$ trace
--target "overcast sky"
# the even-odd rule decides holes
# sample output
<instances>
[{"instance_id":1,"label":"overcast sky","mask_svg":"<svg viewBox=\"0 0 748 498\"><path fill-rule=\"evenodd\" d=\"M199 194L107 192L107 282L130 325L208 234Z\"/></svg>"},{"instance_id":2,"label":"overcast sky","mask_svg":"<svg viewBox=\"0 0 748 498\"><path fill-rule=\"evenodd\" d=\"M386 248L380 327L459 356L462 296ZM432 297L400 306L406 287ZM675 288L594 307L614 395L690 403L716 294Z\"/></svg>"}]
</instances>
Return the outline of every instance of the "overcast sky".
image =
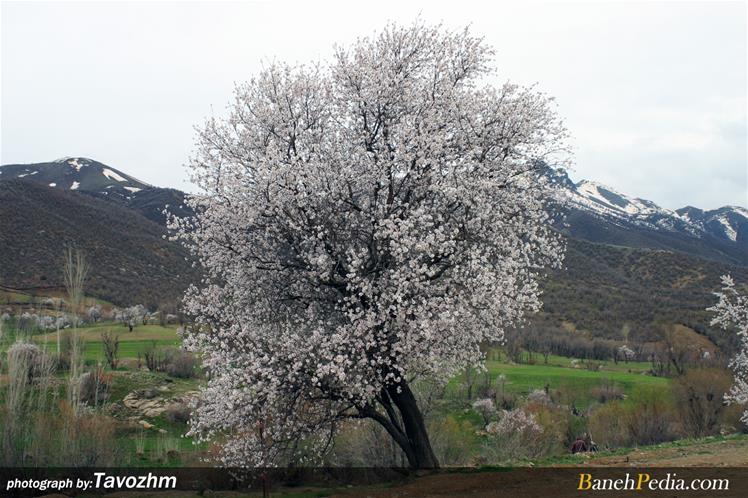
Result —
<instances>
[{"instance_id":1,"label":"overcast sky","mask_svg":"<svg viewBox=\"0 0 748 498\"><path fill-rule=\"evenodd\" d=\"M746 134L746 3L638 2L471 2L467 0L410 2L328 2L318 0L302 2L275 1L218 3L172 2L80 3L2 2L1 95L1 164L49 161L66 155L94 158L152 184L190 190L184 165L193 148L194 129L207 116L224 114L235 82L247 81L267 60L298 62L329 59L334 42L344 44L383 26L389 20L410 24L417 16L457 29L468 24L498 50L495 62L501 78L532 85L557 98L559 110L572 134L575 151L573 179L591 179L673 209L688 204L708 209L727 204L748 206L748 170Z\"/></svg>"}]
</instances>

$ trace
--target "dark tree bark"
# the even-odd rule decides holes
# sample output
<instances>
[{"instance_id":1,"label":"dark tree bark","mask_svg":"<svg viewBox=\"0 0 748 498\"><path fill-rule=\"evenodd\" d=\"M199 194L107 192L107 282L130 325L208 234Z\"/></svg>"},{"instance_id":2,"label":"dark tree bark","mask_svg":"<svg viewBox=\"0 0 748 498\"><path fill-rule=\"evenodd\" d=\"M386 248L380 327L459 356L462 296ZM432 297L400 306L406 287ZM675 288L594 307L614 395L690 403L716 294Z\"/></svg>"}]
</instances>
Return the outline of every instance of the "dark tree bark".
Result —
<instances>
[{"instance_id":1,"label":"dark tree bark","mask_svg":"<svg viewBox=\"0 0 748 498\"><path fill-rule=\"evenodd\" d=\"M386 416L371 406L361 415L373 419L383 426L406 455L410 468L415 469L434 469L440 467L432 448L426 428L424 419L416 400L407 382L403 381L398 384L389 386L383 389L378 401L385 410Z\"/></svg>"}]
</instances>

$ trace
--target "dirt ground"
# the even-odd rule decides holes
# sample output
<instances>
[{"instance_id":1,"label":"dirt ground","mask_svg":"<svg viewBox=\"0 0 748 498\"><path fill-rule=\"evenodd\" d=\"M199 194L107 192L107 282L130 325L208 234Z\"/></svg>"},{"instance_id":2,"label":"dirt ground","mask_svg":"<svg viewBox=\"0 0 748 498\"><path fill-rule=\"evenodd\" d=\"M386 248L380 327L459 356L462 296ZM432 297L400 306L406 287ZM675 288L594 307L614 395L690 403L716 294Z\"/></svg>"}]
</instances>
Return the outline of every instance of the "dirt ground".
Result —
<instances>
[{"instance_id":1,"label":"dirt ground","mask_svg":"<svg viewBox=\"0 0 748 498\"><path fill-rule=\"evenodd\" d=\"M626 455L598 457L590 456L587 465L600 466L631 466L654 467L715 467L719 466L738 467L748 467L748 438L689 444L689 446L661 448L650 448L639 451L632 451ZM748 489L745 494L748 496Z\"/></svg>"},{"instance_id":2,"label":"dirt ground","mask_svg":"<svg viewBox=\"0 0 748 498\"><path fill-rule=\"evenodd\" d=\"M578 476L581 471L596 475L600 472L616 477L624 476L626 471L619 468L630 468L633 474L641 469L654 475L665 474L664 470L658 473L655 469L666 468L688 478L718 477L731 479L734 488L726 491L688 491L687 496L748 497L748 438L741 438L718 441L700 442L678 447L648 448L616 456L598 456L591 453L583 465L560 465L555 468L519 469L502 472L450 473L420 477L407 484L386 489L351 490L332 495L337 498L349 498L353 496L364 498L431 498L464 497L481 498L534 496L559 498L583 496L589 496L589 492L577 491ZM686 493L677 494L660 491L650 492L643 490L636 496L680 496ZM623 496L631 492L606 493L608 492L594 492L594 496ZM705 470L698 467L731 467L724 470ZM680 467L697 467L691 470Z\"/></svg>"},{"instance_id":3,"label":"dirt ground","mask_svg":"<svg viewBox=\"0 0 748 498\"><path fill-rule=\"evenodd\" d=\"M635 476L640 472L650 473L653 477L662 479L669 473L676 472L682 479L715 478L730 479L730 489L718 491L692 491L686 492L644 490L633 493L637 496L738 497L745 498L748 494L748 438L696 442L681 446L650 447L623 455L609 456L587 455L585 463L533 468L529 467L490 471L451 471L447 469L435 474L423 474L401 484L387 484L362 487L343 487L331 490L304 486L297 488L274 488L271 497L315 498L319 497L344 498L443 498L549 497L558 498L591 496L602 497L632 495L631 491L610 492L602 491L578 491L579 473L589 473L596 477L622 478L628 473ZM139 497L171 498L193 496L206 496L232 498L258 498L263 495L258 492L207 491L202 493L174 491L170 492L146 492L140 493L124 492L105 495L112 498Z\"/></svg>"}]
</instances>

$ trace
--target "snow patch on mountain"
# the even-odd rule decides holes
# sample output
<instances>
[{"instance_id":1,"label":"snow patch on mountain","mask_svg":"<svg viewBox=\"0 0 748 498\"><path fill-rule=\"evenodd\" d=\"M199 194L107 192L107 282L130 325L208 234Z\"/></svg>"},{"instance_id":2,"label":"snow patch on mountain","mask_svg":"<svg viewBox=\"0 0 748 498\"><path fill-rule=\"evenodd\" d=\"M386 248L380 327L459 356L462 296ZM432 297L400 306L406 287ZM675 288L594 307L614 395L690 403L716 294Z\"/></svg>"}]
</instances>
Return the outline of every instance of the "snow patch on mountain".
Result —
<instances>
[{"instance_id":1,"label":"snow patch on mountain","mask_svg":"<svg viewBox=\"0 0 748 498\"><path fill-rule=\"evenodd\" d=\"M560 187L561 200L568 207L580 210L599 218L621 225L631 225L643 228L685 233L692 236L701 237L707 234L734 242L748 239L740 233L748 230L748 209L736 206L727 206L709 211L704 211L690 206L676 210L664 208L651 201L626 195L598 182L583 180L576 183L572 182L564 170L554 170L548 174L553 183Z\"/></svg>"},{"instance_id":2,"label":"snow patch on mountain","mask_svg":"<svg viewBox=\"0 0 748 498\"><path fill-rule=\"evenodd\" d=\"M74 158L66 162L71 166L76 169L76 171L80 172L81 168L86 164L79 162L79 158Z\"/></svg>"},{"instance_id":3,"label":"snow patch on mountain","mask_svg":"<svg viewBox=\"0 0 748 498\"><path fill-rule=\"evenodd\" d=\"M725 215L716 217L716 221L720 223L724 229L726 235L730 240L735 241L737 240L737 231L734 229Z\"/></svg>"},{"instance_id":4,"label":"snow patch on mountain","mask_svg":"<svg viewBox=\"0 0 748 498\"><path fill-rule=\"evenodd\" d=\"M102 172L103 175L112 180L114 180L120 182L127 182L127 180L121 176L110 169L108 168L104 168Z\"/></svg>"}]
</instances>

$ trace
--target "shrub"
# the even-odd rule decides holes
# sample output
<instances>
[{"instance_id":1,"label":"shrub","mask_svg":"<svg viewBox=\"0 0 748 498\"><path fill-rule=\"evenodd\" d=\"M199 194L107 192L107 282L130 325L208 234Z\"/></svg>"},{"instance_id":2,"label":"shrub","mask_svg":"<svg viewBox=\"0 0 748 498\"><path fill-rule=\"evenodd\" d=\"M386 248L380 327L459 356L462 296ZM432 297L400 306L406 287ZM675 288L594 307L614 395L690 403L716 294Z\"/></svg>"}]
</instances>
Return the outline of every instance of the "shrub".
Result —
<instances>
[{"instance_id":1,"label":"shrub","mask_svg":"<svg viewBox=\"0 0 748 498\"><path fill-rule=\"evenodd\" d=\"M74 339L73 335L69 333L63 333L61 337L60 351L58 355L58 368L61 370L69 370L71 367L72 359L77 358L79 362L83 356L85 349L85 341L78 339Z\"/></svg>"},{"instance_id":2,"label":"shrub","mask_svg":"<svg viewBox=\"0 0 748 498\"><path fill-rule=\"evenodd\" d=\"M78 380L78 389L79 401L90 406L97 406L105 403L109 396L109 390L111 382L111 374L107 374L100 366L91 371L83 373Z\"/></svg>"},{"instance_id":3,"label":"shrub","mask_svg":"<svg viewBox=\"0 0 748 498\"><path fill-rule=\"evenodd\" d=\"M631 440L627 420L628 412L621 402L613 402L600 406L592 411L588 420L588 425L589 433L596 443L602 447L609 448L615 448L628 446Z\"/></svg>"},{"instance_id":4,"label":"shrub","mask_svg":"<svg viewBox=\"0 0 748 498\"><path fill-rule=\"evenodd\" d=\"M117 369L118 359L119 337L108 332L101 333L102 345L106 358L108 364L112 370Z\"/></svg>"},{"instance_id":5,"label":"shrub","mask_svg":"<svg viewBox=\"0 0 748 498\"><path fill-rule=\"evenodd\" d=\"M166 370L169 375L179 378L192 378L197 376L198 372L198 361L192 353L182 350L178 350L169 356L167 363Z\"/></svg>"},{"instance_id":6,"label":"shrub","mask_svg":"<svg viewBox=\"0 0 748 498\"><path fill-rule=\"evenodd\" d=\"M9 372L13 371L20 375L25 375L28 381L38 377L45 377L54 373L54 364L42 349L34 344L20 341L13 344L7 351L8 363Z\"/></svg>"},{"instance_id":7,"label":"shrub","mask_svg":"<svg viewBox=\"0 0 748 498\"><path fill-rule=\"evenodd\" d=\"M499 392L496 396L496 406L503 410L511 410L517 407L517 396L510 392Z\"/></svg>"},{"instance_id":8,"label":"shrub","mask_svg":"<svg viewBox=\"0 0 748 498\"><path fill-rule=\"evenodd\" d=\"M540 426L543 432L543 437L542 444L537 447L535 452L539 455L555 454L563 449L567 442L576 438L579 433L579 427L585 427L581 417L573 417L570 412L567 406L556 405L550 403L544 404L532 403L525 405L524 411L532 415Z\"/></svg>"},{"instance_id":9,"label":"shrub","mask_svg":"<svg viewBox=\"0 0 748 498\"><path fill-rule=\"evenodd\" d=\"M676 401L679 407L679 412L684 431L688 435L694 437L701 437L715 434L719 431L721 423L726 412L726 407L724 403L724 395L730 388L732 380L730 373L724 369L714 368L690 369L675 381L673 390Z\"/></svg>"},{"instance_id":10,"label":"shrub","mask_svg":"<svg viewBox=\"0 0 748 498\"><path fill-rule=\"evenodd\" d=\"M470 463L471 451L471 443L475 437L474 431L471 424L467 421L460 422L452 416L448 416L444 418L429 424L429 433L433 450L438 460L442 465L453 466L465 466Z\"/></svg>"},{"instance_id":11,"label":"shrub","mask_svg":"<svg viewBox=\"0 0 748 498\"><path fill-rule=\"evenodd\" d=\"M198 362L194 355L178 348L169 348L157 349L153 346L144 352L144 356L146 365L149 370L154 371L165 372L174 377L183 378L192 378L197 376L198 372Z\"/></svg>"},{"instance_id":12,"label":"shrub","mask_svg":"<svg viewBox=\"0 0 748 498\"><path fill-rule=\"evenodd\" d=\"M535 458L547 454L549 449L548 440L544 431L534 415L521 409L517 409L509 411L503 411L499 421L489 423L485 430L489 438L489 442L484 447L484 453L491 464L521 458Z\"/></svg>"},{"instance_id":13,"label":"shrub","mask_svg":"<svg viewBox=\"0 0 748 498\"><path fill-rule=\"evenodd\" d=\"M590 415L588 424L591 435L602 445L609 448L640 445L649 445L672 440L678 438L678 427L679 417L665 391L652 389L638 389L626 402L610 402L595 409Z\"/></svg>"},{"instance_id":14,"label":"shrub","mask_svg":"<svg viewBox=\"0 0 748 498\"><path fill-rule=\"evenodd\" d=\"M591 391L592 396L600 403L603 404L612 401L621 400L625 397L622 389L606 379L598 386L594 387Z\"/></svg>"},{"instance_id":15,"label":"shrub","mask_svg":"<svg viewBox=\"0 0 748 498\"><path fill-rule=\"evenodd\" d=\"M143 355L145 362L146 367L151 371L164 371L165 363L165 356L163 350L160 350L155 347L155 340L151 346L143 352Z\"/></svg>"},{"instance_id":16,"label":"shrub","mask_svg":"<svg viewBox=\"0 0 748 498\"><path fill-rule=\"evenodd\" d=\"M477 412L483 419L485 425L489 424L489 423L497 413L496 407L493 402L489 397L485 399L480 399L473 402L472 406L473 410Z\"/></svg>"},{"instance_id":17,"label":"shrub","mask_svg":"<svg viewBox=\"0 0 748 498\"><path fill-rule=\"evenodd\" d=\"M172 423L186 423L190 420L191 412L190 407L184 403L172 403L166 407L164 414L166 420Z\"/></svg>"},{"instance_id":18,"label":"shrub","mask_svg":"<svg viewBox=\"0 0 748 498\"><path fill-rule=\"evenodd\" d=\"M529 393L526 400L530 403L542 405L550 405L552 402L550 397L547 391L543 389L535 389Z\"/></svg>"},{"instance_id":19,"label":"shrub","mask_svg":"<svg viewBox=\"0 0 748 498\"><path fill-rule=\"evenodd\" d=\"M335 436L332 452L327 457L327 465L335 467L405 467L407 463L404 453L380 425L368 419L352 420L342 424L339 431Z\"/></svg>"},{"instance_id":20,"label":"shrub","mask_svg":"<svg viewBox=\"0 0 748 498\"><path fill-rule=\"evenodd\" d=\"M677 415L669 399L658 390L647 390L641 389L634 398L637 402L631 406L627 420L632 444L648 445L677 439L676 428Z\"/></svg>"},{"instance_id":21,"label":"shrub","mask_svg":"<svg viewBox=\"0 0 748 498\"><path fill-rule=\"evenodd\" d=\"M4 437L0 439L0 466L14 467L18 466L57 467L111 466L124 461L118 461L121 449L114 444L116 423L113 419L88 410L74 409L65 402L59 402L59 409L27 411L22 425L15 431L9 431L8 427L12 425L12 414L0 407L0 427L4 427Z\"/></svg>"}]
</instances>

